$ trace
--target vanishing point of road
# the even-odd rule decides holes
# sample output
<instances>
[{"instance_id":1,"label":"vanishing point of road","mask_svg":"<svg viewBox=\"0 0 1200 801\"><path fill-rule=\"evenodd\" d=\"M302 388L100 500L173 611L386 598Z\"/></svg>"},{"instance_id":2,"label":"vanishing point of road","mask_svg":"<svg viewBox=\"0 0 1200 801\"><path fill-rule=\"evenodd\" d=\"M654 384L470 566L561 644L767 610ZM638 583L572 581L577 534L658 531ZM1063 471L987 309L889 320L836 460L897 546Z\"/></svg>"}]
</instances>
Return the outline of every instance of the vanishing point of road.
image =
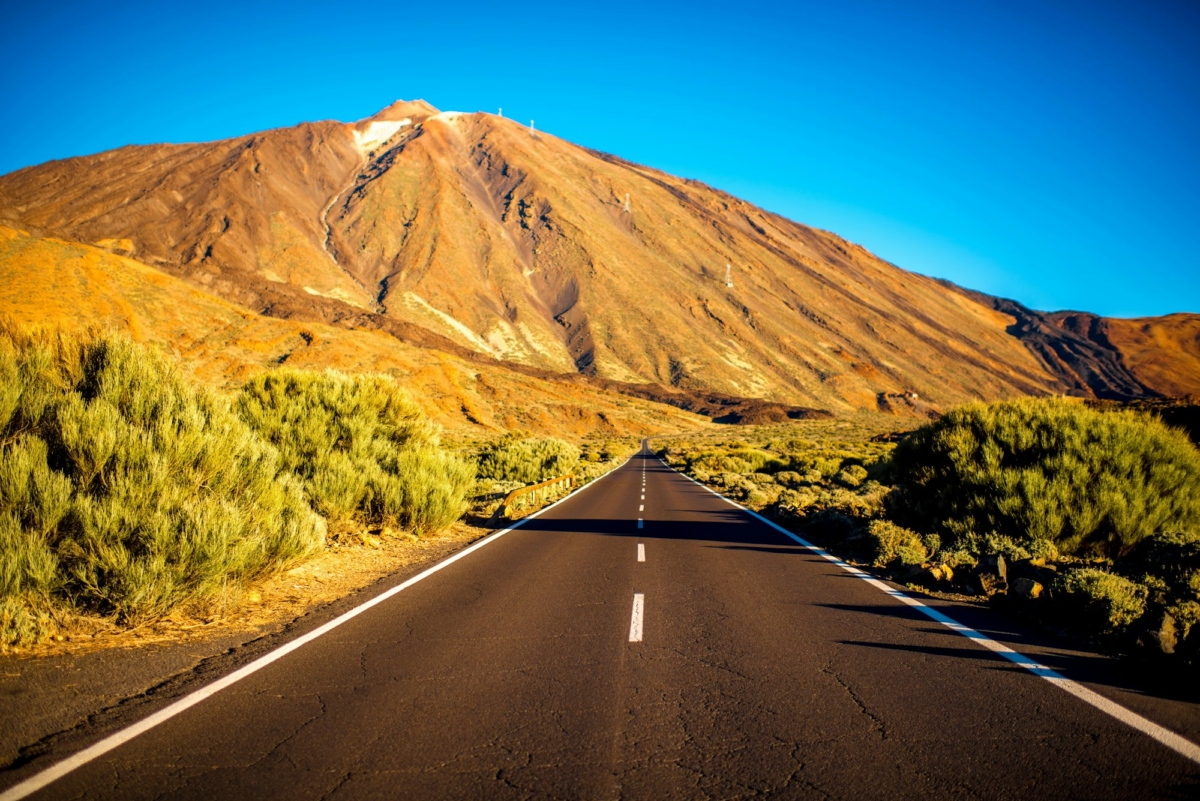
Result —
<instances>
[{"instance_id":1,"label":"vanishing point of road","mask_svg":"<svg viewBox=\"0 0 1200 801\"><path fill-rule=\"evenodd\" d=\"M644 449L626 465L542 513L260 667L117 745L80 759L29 797L85 799L387 799L1096 798L1192 798L1200 796L1200 764L1120 718L1124 714L1195 741L1200 740L1200 704L1156 686L1125 663L1065 649L982 607L928 600L929 614L907 602L892 587L868 581L682 476ZM987 646L1002 643L1078 684L1087 701ZM5 781L7 786L72 755L68 750ZM973 639L935 619L940 613L988 640Z\"/></svg>"}]
</instances>

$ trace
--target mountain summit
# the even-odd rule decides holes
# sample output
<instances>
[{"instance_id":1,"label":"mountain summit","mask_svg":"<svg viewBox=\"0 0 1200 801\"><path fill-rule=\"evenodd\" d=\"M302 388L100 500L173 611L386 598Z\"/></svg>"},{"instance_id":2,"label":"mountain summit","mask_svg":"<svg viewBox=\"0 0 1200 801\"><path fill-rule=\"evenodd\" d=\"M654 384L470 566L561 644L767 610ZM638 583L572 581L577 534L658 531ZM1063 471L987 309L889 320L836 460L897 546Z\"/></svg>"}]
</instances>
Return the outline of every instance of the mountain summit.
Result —
<instances>
[{"instance_id":1,"label":"mountain summit","mask_svg":"<svg viewBox=\"0 0 1200 801\"><path fill-rule=\"evenodd\" d=\"M972 399L1050 393L1130 397L1200 390L1200 325L1195 315L1177 315L1150 347L1140 321L1121 329L1142 360L1127 359L1113 325L1099 318L1082 329L1013 304L905 271L831 233L801 225L712 188L585 148L494 114L443 112L419 100L398 102L357 123L315 122L211 143L133 147L40 165L0 177L0 218L27 230L89 243L124 242L126 254L260 313L391 331L397 336L541 371L584 374L620 382L653 384L846 411L914 400L941 406Z\"/></svg>"}]
</instances>

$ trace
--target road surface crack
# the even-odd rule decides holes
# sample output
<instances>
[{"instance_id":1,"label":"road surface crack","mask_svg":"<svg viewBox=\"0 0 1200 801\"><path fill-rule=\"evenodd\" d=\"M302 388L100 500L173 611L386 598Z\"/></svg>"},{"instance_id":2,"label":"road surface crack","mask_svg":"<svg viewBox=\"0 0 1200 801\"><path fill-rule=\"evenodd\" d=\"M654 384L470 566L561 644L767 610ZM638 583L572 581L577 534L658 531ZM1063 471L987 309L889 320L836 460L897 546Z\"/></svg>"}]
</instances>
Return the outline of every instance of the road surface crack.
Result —
<instances>
[{"instance_id":1,"label":"road surface crack","mask_svg":"<svg viewBox=\"0 0 1200 801\"><path fill-rule=\"evenodd\" d=\"M889 739L886 725L882 719L868 708L851 686L845 681L830 667L826 666L821 670L834 679L858 708L861 714L870 719L874 723L874 728L879 734L882 740Z\"/></svg>"}]
</instances>

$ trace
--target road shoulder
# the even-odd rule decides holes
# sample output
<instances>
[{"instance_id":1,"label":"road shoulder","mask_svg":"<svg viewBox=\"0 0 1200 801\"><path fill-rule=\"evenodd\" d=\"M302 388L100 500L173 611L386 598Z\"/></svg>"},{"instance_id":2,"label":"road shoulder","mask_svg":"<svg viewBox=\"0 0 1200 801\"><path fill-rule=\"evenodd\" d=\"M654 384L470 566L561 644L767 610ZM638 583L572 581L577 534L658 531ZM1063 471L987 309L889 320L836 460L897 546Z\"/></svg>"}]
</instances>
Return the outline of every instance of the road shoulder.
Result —
<instances>
[{"instance_id":1,"label":"road shoulder","mask_svg":"<svg viewBox=\"0 0 1200 801\"><path fill-rule=\"evenodd\" d=\"M327 551L256 586L250 601L208 620L179 615L133 631L82 633L18 653L0 656L0 720L0 771L12 770L69 744L121 726L164 702L229 671L336 616L490 534L492 530L459 523L440 535L421 539L387 538L367 546Z\"/></svg>"}]
</instances>

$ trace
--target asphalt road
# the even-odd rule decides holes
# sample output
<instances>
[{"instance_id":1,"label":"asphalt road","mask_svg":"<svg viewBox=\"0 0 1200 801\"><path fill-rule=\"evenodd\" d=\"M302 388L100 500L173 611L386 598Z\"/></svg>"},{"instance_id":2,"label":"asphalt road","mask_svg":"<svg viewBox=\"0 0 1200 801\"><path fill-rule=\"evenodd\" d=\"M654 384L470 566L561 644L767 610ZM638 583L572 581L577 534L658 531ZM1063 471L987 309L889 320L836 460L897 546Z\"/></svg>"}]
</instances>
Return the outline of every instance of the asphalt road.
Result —
<instances>
[{"instance_id":1,"label":"asphalt road","mask_svg":"<svg viewBox=\"0 0 1200 801\"><path fill-rule=\"evenodd\" d=\"M316 799L562 798L567 799L774 798L1192 798L1200 795L1200 765L921 615L644 455L537 518L41 790L35 798ZM1193 701L1137 687L1118 664L1062 650L979 610L949 604L942 610L1071 672L1094 689L1196 740L1200 716ZM640 637L634 620L635 594L643 596Z\"/></svg>"}]
</instances>

